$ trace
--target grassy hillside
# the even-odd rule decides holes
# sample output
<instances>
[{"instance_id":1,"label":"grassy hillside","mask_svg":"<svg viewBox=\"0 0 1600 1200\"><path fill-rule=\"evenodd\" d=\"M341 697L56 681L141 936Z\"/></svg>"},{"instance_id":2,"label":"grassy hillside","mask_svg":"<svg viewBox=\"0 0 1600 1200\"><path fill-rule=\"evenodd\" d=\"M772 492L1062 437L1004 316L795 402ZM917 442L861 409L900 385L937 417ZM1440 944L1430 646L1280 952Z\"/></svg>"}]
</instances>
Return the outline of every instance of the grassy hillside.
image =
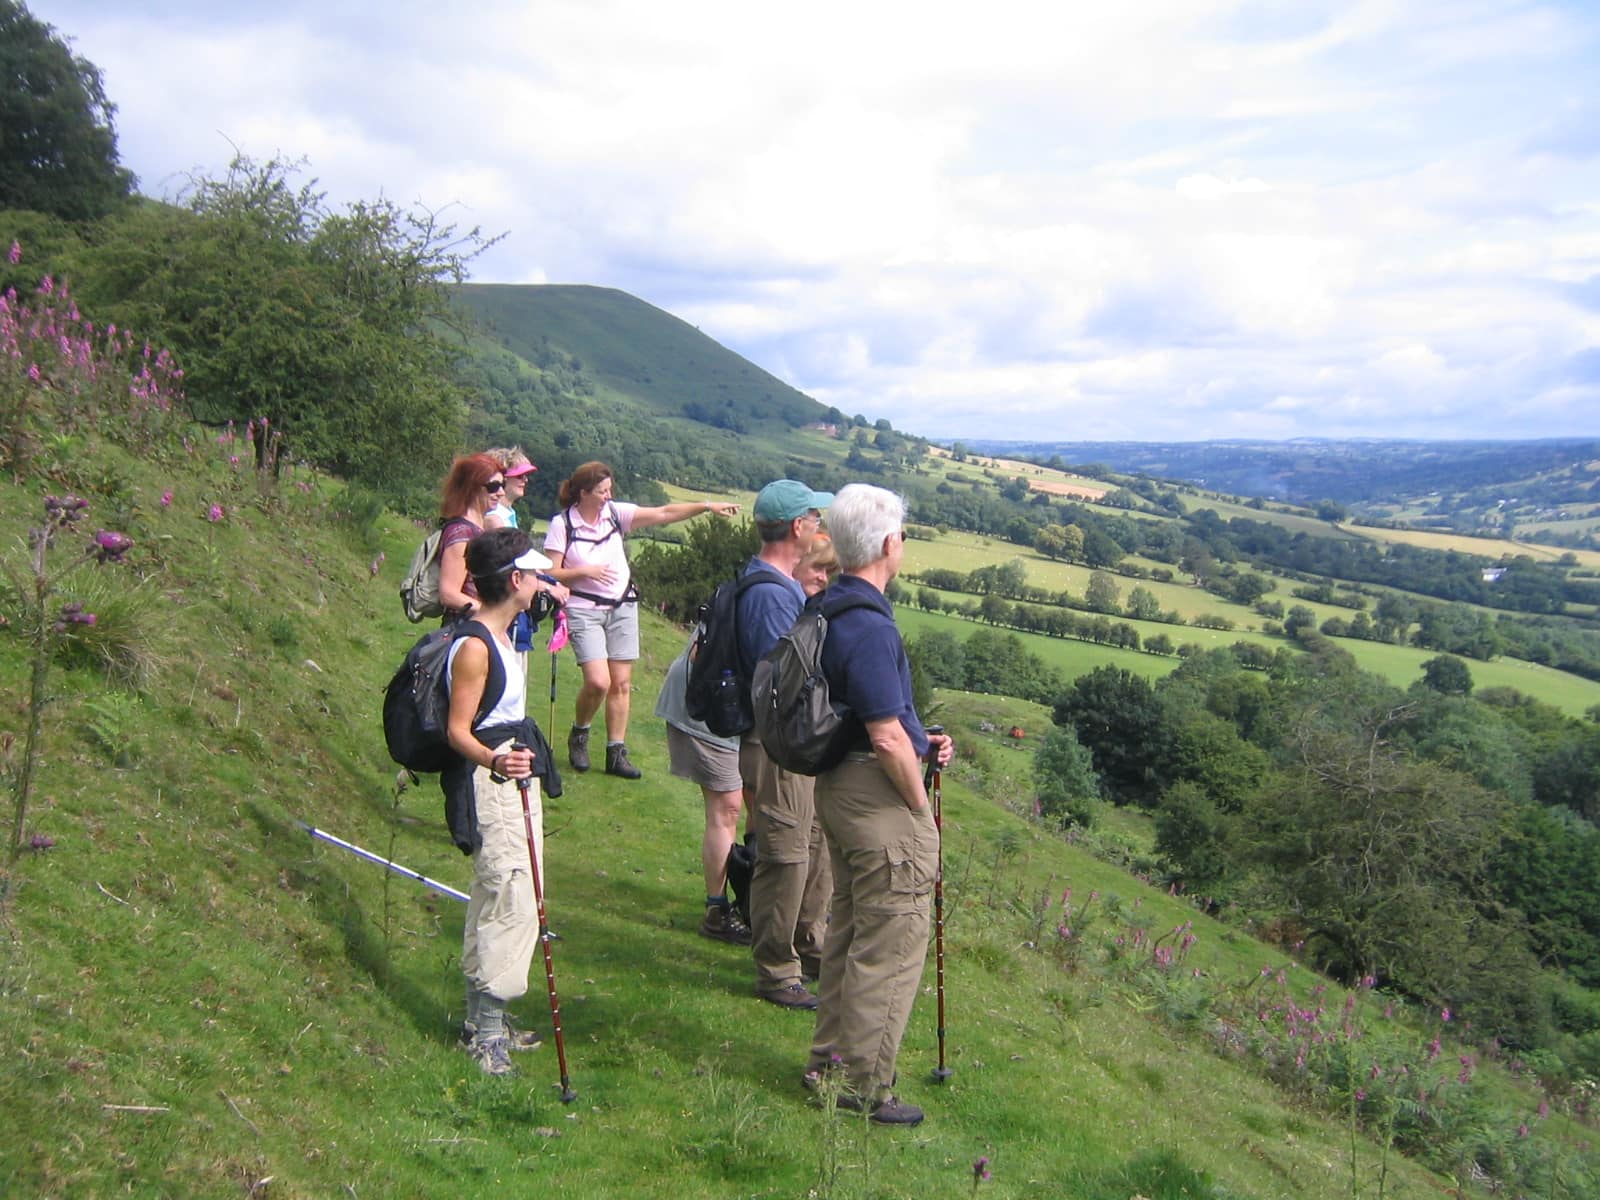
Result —
<instances>
[{"instance_id":1,"label":"grassy hillside","mask_svg":"<svg viewBox=\"0 0 1600 1200\"><path fill-rule=\"evenodd\" d=\"M661 415L692 416L706 423L741 417L755 425L776 424L792 427L824 418L827 409L683 321L627 293L608 288L566 285L528 286L469 284L460 287L457 298L505 347L531 363L540 364L553 348L573 355L598 382L620 394L648 402Z\"/></svg>"},{"instance_id":2,"label":"grassy hillside","mask_svg":"<svg viewBox=\"0 0 1600 1200\"><path fill-rule=\"evenodd\" d=\"M989 1160L983 1194L1017 1197L1325 1197L1438 1195L1448 1184L1352 1130L1348 1119L1272 1086L1244 1053L1215 1053L1194 993L1250 995L1263 967L1289 961L1027 821L1027 754L976 732L977 721L1011 722L1016 702L953 696L949 719L965 754L945 786L950 1082L927 1082L935 1051L932 958L903 1056L902 1092L931 1112L922 1129L896 1134L811 1106L797 1084L810 1022L755 1001L744 955L696 937L700 798L670 776L649 701L682 634L646 614L633 738L644 781L575 776L549 810L549 893L563 1021L577 1103L559 1104L552 1046L525 1057L518 1079L484 1079L453 1046L462 911L454 902L306 838L293 823L305 819L442 881L464 886L467 864L446 840L433 781L398 792L377 731L380 684L418 631L403 622L393 588L420 530L379 513L345 511L339 488L316 475L257 483L204 440L191 451L133 457L93 443L52 481L0 482L0 546L10 564L47 488L84 492L93 522L124 527L136 540L127 565L87 568L68 582L102 606L94 638L138 648L151 672L141 685L110 682L93 666L57 667L29 832L42 840L7 865L0 984L0 1174L10 1195L498 1196L517 1189L559 1196L922 1196L971 1190L975 1159ZM25 714L26 647L13 628L0 636L1 729L14 773ZM1152 939L1188 920L1198 939L1175 974L1118 949L1125 938ZM1052 950L1043 941L1064 887L1100 897L1078 945ZM518 1015L543 1027L547 1002L537 973ZM559 661L560 734L577 672ZM546 717L547 662L535 654L535 711ZM1316 982L1290 965L1287 985L1303 995Z\"/></svg>"}]
</instances>

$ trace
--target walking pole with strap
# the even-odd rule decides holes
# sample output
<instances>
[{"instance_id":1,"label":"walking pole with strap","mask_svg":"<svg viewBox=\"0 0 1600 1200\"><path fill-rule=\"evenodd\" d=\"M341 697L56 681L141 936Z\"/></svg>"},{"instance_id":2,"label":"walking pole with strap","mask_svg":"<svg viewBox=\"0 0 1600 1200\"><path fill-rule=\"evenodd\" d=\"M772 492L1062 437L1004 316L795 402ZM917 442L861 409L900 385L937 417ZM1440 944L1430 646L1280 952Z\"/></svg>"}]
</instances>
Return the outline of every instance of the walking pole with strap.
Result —
<instances>
[{"instance_id":1,"label":"walking pole with strap","mask_svg":"<svg viewBox=\"0 0 1600 1200\"><path fill-rule=\"evenodd\" d=\"M941 771L936 757L928 763L923 783L930 796L937 838L937 861L934 888L938 1063L932 1074L934 1081L943 1082L954 1073L946 1064L946 1009L944 931L942 880L942 789ZM927 726L927 732L931 734L943 734L943 726Z\"/></svg>"},{"instance_id":2,"label":"walking pole with strap","mask_svg":"<svg viewBox=\"0 0 1600 1200\"><path fill-rule=\"evenodd\" d=\"M550 945L552 936L549 929L529 802L531 779L524 776L516 781L521 798L539 929L539 940L542 945L560 1075L561 1099L563 1103L570 1103L578 1097L570 1082ZM525 743L513 743L512 750L530 750Z\"/></svg>"},{"instance_id":3,"label":"walking pole with strap","mask_svg":"<svg viewBox=\"0 0 1600 1200\"><path fill-rule=\"evenodd\" d=\"M557 687L557 668L559 651L567 644L569 634L565 607L558 609L553 620L549 644L551 670L549 687L550 715L549 722L546 728L549 736L554 736L556 711Z\"/></svg>"}]
</instances>

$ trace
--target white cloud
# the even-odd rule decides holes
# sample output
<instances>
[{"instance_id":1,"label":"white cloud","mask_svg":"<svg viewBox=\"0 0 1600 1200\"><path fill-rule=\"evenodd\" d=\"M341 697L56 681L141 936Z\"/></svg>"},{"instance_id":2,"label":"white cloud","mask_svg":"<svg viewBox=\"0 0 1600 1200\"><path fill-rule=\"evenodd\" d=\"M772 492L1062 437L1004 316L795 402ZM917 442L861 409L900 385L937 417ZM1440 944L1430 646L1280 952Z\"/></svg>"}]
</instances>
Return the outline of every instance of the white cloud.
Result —
<instances>
[{"instance_id":1,"label":"white cloud","mask_svg":"<svg viewBox=\"0 0 1600 1200\"><path fill-rule=\"evenodd\" d=\"M152 191L175 190L188 168L220 169L235 143L251 155L305 156L335 202L383 193L510 236L481 260L478 278L619 286L669 308L820 399L931 434L1196 438L1216 435L1593 433L1599 394L1569 378L1565 363L1600 341L1600 142L1587 129L1600 19L1587 10L1504 0L1257 5L1238 0L1141 0L1093 9L1020 0L853 3L825 0L801 10L711 0L688 8L629 0L493 0L449 18L412 0L347 5L36 0L30 6L105 70L127 161Z\"/></svg>"}]
</instances>

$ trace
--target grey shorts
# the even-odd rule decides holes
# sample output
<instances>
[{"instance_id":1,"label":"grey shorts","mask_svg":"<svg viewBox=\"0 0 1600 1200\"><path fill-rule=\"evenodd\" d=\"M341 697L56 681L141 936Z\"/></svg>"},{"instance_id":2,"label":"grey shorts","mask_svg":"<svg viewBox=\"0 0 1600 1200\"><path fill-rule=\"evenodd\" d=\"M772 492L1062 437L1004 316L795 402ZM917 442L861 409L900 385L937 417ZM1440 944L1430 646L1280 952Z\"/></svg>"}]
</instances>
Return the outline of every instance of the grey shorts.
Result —
<instances>
[{"instance_id":1,"label":"grey shorts","mask_svg":"<svg viewBox=\"0 0 1600 1200\"><path fill-rule=\"evenodd\" d=\"M580 607L570 604L567 609L569 636L579 664L598 660L633 661L639 657L640 646L637 602L629 602L613 607Z\"/></svg>"},{"instance_id":2,"label":"grey shorts","mask_svg":"<svg viewBox=\"0 0 1600 1200\"><path fill-rule=\"evenodd\" d=\"M737 792L742 790L738 751L694 736L670 724L666 727L670 773L716 792Z\"/></svg>"}]
</instances>

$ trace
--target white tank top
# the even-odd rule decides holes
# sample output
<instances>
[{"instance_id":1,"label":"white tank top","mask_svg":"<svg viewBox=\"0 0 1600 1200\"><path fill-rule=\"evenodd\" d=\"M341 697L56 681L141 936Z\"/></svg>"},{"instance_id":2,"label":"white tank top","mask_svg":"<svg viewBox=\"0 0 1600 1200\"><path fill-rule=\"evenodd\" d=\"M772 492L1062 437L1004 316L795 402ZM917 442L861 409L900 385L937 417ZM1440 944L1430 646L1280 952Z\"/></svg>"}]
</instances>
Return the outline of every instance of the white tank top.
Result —
<instances>
[{"instance_id":1,"label":"white tank top","mask_svg":"<svg viewBox=\"0 0 1600 1200\"><path fill-rule=\"evenodd\" d=\"M518 722L526 717L526 690L525 673L519 655L491 636L490 643L500 659L505 673L505 690L499 701L473 728L476 729ZM446 675L447 687L451 686L454 660L460 649L470 638L456 637L449 648Z\"/></svg>"}]
</instances>

